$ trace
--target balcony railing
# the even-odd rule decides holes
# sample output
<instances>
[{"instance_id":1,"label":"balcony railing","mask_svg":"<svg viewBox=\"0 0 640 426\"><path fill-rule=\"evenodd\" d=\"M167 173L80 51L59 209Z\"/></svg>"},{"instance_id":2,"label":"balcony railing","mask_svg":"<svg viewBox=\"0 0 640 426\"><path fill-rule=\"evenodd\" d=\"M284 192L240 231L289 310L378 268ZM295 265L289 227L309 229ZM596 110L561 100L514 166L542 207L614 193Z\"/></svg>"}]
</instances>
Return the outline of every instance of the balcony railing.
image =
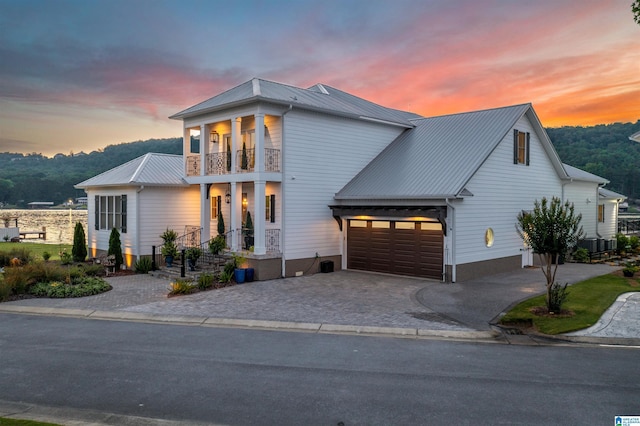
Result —
<instances>
[{"instance_id":1,"label":"balcony railing","mask_svg":"<svg viewBox=\"0 0 640 426\"><path fill-rule=\"evenodd\" d=\"M187 176L196 176L200 175L200 156L198 155L187 156L187 168L186 172Z\"/></svg>"},{"instance_id":2,"label":"balcony railing","mask_svg":"<svg viewBox=\"0 0 640 426\"><path fill-rule=\"evenodd\" d=\"M231 173L231 154L225 151L206 154L205 159L206 175L222 175ZM242 150L236 151L236 173L247 173L255 171L255 149L247 149L244 154ZM264 151L264 168L265 172L280 172L280 149L266 148ZM191 155L187 157L187 165L186 169L187 176L200 176L200 155Z\"/></svg>"},{"instance_id":3,"label":"balcony railing","mask_svg":"<svg viewBox=\"0 0 640 426\"><path fill-rule=\"evenodd\" d=\"M217 153L206 154L206 173L209 175L221 175L230 173L231 165L231 157L230 153L226 152L215 152Z\"/></svg>"}]
</instances>

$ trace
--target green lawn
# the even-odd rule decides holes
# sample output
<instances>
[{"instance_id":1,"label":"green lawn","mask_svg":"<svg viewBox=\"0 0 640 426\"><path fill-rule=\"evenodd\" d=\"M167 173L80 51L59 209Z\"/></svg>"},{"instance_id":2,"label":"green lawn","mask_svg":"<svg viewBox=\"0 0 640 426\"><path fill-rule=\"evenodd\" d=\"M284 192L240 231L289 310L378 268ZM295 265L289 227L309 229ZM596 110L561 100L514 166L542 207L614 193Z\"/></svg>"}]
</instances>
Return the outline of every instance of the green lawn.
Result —
<instances>
[{"instance_id":1,"label":"green lawn","mask_svg":"<svg viewBox=\"0 0 640 426\"><path fill-rule=\"evenodd\" d=\"M28 420L12 419L0 417L0 426L61 426L53 423L48 423L36 421Z\"/></svg>"},{"instance_id":2,"label":"green lawn","mask_svg":"<svg viewBox=\"0 0 640 426\"><path fill-rule=\"evenodd\" d=\"M565 333L586 328L594 324L611 305L620 294L633 291L640 291L640 284L637 278L628 279L615 273L592 278L568 287L568 298L562 308L574 312L573 316L539 316L532 313L531 308L545 305L545 295L537 296L522 302L509 311L500 321L502 325L532 323L537 330L543 333L552 335Z\"/></svg>"},{"instance_id":3,"label":"green lawn","mask_svg":"<svg viewBox=\"0 0 640 426\"><path fill-rule=\"evenodd\" d=\"M27 242L14 243L8 242L0 242L0 252L8 252L16 248L29 250L35 259L42 260L42 253L46 251L51 254L50 260L60 260L59 252L65 250L70 254L72 249L72 244L47 244Z\"/></svg>"}]
</instances>

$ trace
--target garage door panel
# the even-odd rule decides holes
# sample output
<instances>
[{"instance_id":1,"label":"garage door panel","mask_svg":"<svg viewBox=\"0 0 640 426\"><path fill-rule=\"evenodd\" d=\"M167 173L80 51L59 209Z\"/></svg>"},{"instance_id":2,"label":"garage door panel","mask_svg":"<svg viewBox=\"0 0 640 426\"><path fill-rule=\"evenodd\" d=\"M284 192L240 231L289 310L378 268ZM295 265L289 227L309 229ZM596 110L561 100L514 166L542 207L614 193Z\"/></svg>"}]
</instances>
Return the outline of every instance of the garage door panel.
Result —
<instances>
[{"instance_id":1,"label":"garage door panel","mask_svg":"<svg viewBox=\"0 0 640 426\"><path fill-rule=\"evenodd\" d=\"M347 267L351 269L357 269L405 275L440 279L442 274L443 248L443 236L439 224L419 224L407 222L393 223L395 222L375 221L366 221L367 227L363 227L364 221L358 221L357 227L349 227L347 233L348 240Z\"/></svg>"}]
</instances>

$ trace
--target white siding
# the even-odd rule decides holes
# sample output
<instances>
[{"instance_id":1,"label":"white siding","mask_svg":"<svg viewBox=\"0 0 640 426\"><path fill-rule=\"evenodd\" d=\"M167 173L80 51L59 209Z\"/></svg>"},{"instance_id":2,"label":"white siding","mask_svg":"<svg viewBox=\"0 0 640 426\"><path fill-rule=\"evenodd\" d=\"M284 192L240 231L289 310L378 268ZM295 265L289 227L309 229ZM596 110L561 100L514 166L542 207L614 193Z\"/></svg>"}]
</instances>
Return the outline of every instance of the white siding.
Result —
<instances>
[{"instance_id":1,"label":"white siding","mask_svg":"<svg viewBox=\"0 0 640 426\"><path fill-rule=\"evenodd\" d=\"M584 238L598 238L597 233L598 226L597 222L598 204L598 183L574 181L566 185L564 192L565 200L574 204L575 212L582 214L581 224L585 233Z\"/></svg>"},{"instance_id":2,"label":"white siding","mask_svg":"<svg viewBox=\"0 0 640 426\"><path fill-rule=\"evenodd\" d=\"M456 208L455 229L455 259L457 264L461 264L504 257L520 255L523 244L515 229L517 214L523 210L532 210L535 199L539 200L543 197L561 196L561 182L528 119L524 115L513 128L530 133L530 165L513 164L513 130L509 131L494 151L470 181L466 187L474 196L454 203ZM485 233L488 228L492 228L494 235L494 243L492 247L485 247Z\"/></svg>"},{"instance_id":3,"label":"white siding","mask_svg":"<svg viewBox=\"0 0 640 426\"><path fill-rule=\"evenodd\" d=\"M188 187L145 187L139 194L140 210L140 219L138 223L140 227L140 248L142 256L151 254L151 247L160 245L163 241L158 236L168 228L175 231L182 236L186 225L200 226L200 194L199 185L192 185ZM129 226L133 229L135 225L132 221Z\"/></svg>"},{"instance_id":4,"label":"white siding","mask_svg":"<svg viewBox=\"0 0 640 426\"><path fill-rule=\"evenodd\" d=\"M98 250L108 251L111 230L95 230L95 196L110 196L127 195L127 233L120 233L121 246L127 267L131 267L133 260L130 256L136 252L135 224L137 219L137 205L135 188L127 187L116 188L92 189L87 190L88 202L88 239L89 257L95 257Z\"/></svg>"},{"instance_id":5,"label":"white siding","mask_svg":"<svg viewBox=\"0 0 640 426\"><path fill-rule=\"evenodd\" d=\"M608 239L614 239L617 232L618 218L618 202L615 200L601 200L600 203L604 203L605 207L605 211L604 222L598 223L598 232L601 238Z\"/></svg>"},{"instance_id":6,"label":"white siding","mask_svg":"<svg viewBox=\"0 0 640 426\"><path fill-rule=\"evenodd\" d=\"M284 255L286 259L314 257L316 252L323 256L337 255L341 253L341 234L328 206L333 204L333 196L383 149L399 135L403 129L379 124L303 112L294 109L284 117L283 178L284 204Z\"/></svg>"}]
</instances>

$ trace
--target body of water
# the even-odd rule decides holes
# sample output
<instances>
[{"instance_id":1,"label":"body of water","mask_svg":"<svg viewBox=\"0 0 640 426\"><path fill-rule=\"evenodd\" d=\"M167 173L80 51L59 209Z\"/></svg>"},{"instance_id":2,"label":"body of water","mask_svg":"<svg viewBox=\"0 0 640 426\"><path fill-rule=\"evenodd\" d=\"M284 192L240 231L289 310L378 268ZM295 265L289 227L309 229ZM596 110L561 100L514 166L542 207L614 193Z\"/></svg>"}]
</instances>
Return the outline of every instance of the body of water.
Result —
<instances>
[{"instance_id":1,"label":"body of water","mask_svg":"<svg viewBox=\"0 0 640 426\"><path fill-rule=\"evenodd\" d=\"M37 209L20 210L14 209L1 209L0 216L7 214L18 218L18 226L21 232L28 231L41 231L42 227L46 227L46 240L36 239L30 239L25 241L55 244L72 244L75 224L78 222L82 223L87 236L88 214L87 210L53 210L45 209L41 210ZM15 221L11 220L10 227L15 226ZM4 226L4 223L0 222L0 226Z\"/></svg>"}]
</instances>

